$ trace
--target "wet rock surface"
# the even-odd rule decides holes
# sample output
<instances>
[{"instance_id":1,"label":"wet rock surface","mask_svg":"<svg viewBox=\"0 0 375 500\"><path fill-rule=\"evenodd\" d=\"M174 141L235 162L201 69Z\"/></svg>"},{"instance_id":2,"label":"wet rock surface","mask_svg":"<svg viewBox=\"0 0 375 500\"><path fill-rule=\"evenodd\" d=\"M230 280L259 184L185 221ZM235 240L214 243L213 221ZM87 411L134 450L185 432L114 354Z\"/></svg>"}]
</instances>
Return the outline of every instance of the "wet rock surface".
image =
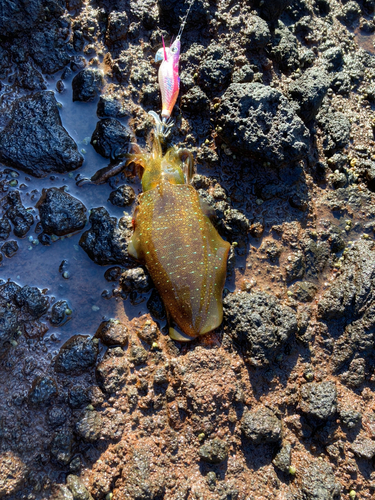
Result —
<instances>
[{"instance_id":1,"label":"wet rock surface","mask_svg":"<svg viewBox=\"0 0 375 500\"><path fill-rule=\"evenodd\" d=\"M110 217L107 211L104 207L92 209L89 220L91 224L91 228L82 235L79 243L93 261L100 265L117 264L126 264L130 263L127 248L128 242L132 233L130 224L128 220L124 220L123 225L120 221L120 228L115 217Z\"/></svg>"},{"instance_id":2,"label":"wet rock surface","mask_svg":"<svg viewBox=\"0 0 375 500\"><path fill-rule=\"evenodd\" d=\"M0 496L10 500L84 499L263 500L334 500L347 497L371 500L374 490L374 254L375 182L373 17L375 2L304 1L194 2L182 35L180 98L174 112L170 144L193 151L197 173L191 184L199 191L205 211L221 235L232 244L224 295L224 323L215 331L185 345L168 339L165 309L144 267L127 256L127 245L132 234L133 204L142 187L132 166L100 185L85 185L79 181L108 165L115 167L129 150L130 140L150 152L152 121L147 111L161 112L154 55L173 30L175 37L188 5L171 0L98 2L35 0L18 4L5 0L0 8L0 439ZM35 207L45 190L51 197L39 212ZM91 215L89 229L83 232L87 211Z\"/></svg>"},{"instance_id":3,"label":"wet rock surface","mask_svg":"<svg viewBox=\"0 0 375 500\"><path fill-rule=\"evenodd\" d=\"M42 92L18 99L13 105L10 122L0 133L1 152L0 159L5 164L21 170L36 177L42 177L51 172L64 172L76 169L81 166L83 159L78 153L76 144L63 127L60 118L56 100L53 92Z\"/></svg>"},{"instance_id":4,"label":"wet rock surface","mask_svg":"<svg viewBox=\"0 0 375 500\"><path fill-rule=\"evenodd\" d=\"M44 191L37 205L43 230L47 234L54 234L58 236L62 236L83 229L87 220L87 215L85 206L78 200L63 190L54 188L51 188Z\"/></svg>"},{"instance_id":5,"label":"wet rock surface","mask_svg":"<svg viewBox=\"0 0 375 500\"><path fill-rule=\"evenodd\" d=\"M131 137L129 131L117 120L113 118L108 118L99 121L97 124L91 139L91 143L97 152L105 158L114 158L128 152L128 149Z\"/></svg>"},{"instance_id":6,"label":"wet rock surface","mask_svg":"<svg viewBox=\"0 0 375 500\"><path fill-rule=\"evenodd\" d=\"M56 372L60 372L68 374L76 374L84 371L93 366L96 360L98 352L98 344L92 339L88 337L77 335L64 344L56 358L55 363L55 368Z\"/></svg>"}]
</instances>

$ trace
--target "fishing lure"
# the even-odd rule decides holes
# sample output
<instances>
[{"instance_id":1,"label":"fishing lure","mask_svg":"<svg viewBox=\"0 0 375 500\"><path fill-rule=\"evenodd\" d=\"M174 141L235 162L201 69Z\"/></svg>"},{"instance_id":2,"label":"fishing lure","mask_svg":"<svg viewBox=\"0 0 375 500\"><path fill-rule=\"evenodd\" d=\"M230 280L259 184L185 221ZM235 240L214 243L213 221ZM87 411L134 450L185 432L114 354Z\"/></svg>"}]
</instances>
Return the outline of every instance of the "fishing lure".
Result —
<instances>
[{"instance_id":1,"label":"fishing lure","mask_svg":"<svg viewBox=\"0 0 375 500\"><path fill-rule=\"evenodd\" d=\"M188 9L182 21L176 40L168 47L165 46L164 38L162 37L163 47L158 50L155 57L155 62L161 62L158 73L158 79L162 100L162 109L161 116L162 120L158 120L155 112L150 112L157 122L157 133L167 136L170 128L173 124L170 119L173 109L178 97L180 87L179 68L179 62L181 47L181 36L185 26L191 8L195 0L190 0Z\"/></svg>"},{"instance_id":2,"label":"fishing lure","mask_svg":"<svg viewBox=\"0 0 375 500\"><path fill-rule=\"evenodd\" d=\"M167 313L169 325L169 333L172 339L186 342L211 331L221 324L223 315L222 294L226 276L227 260L230 244L222 239L208 217L196 190L188 183L193 175L193 158L189 150L172 148L163 156L159 135L155 133L152 152L132 155L128 161L143 167L142 184L143 193L139 196L139 203L134 215L134 233L128 249L130 255L145 264L162 299Z\"/></svg>"},{"instance_id":3,"label":"fishing lure","mask_svg":"<svg viewBox=\"0 0 375 500\"><path fill-rule=\"evenodd\" d=\"M163 38L163 47L156 52L155 61L157 62L162 61L159 68L158 77L162 100L162 109L161 116L165 125L170 118L179 93L180 81L178 70L181 45L179 37L169 47L166 47Z\"/></svg>"}]
</instances>

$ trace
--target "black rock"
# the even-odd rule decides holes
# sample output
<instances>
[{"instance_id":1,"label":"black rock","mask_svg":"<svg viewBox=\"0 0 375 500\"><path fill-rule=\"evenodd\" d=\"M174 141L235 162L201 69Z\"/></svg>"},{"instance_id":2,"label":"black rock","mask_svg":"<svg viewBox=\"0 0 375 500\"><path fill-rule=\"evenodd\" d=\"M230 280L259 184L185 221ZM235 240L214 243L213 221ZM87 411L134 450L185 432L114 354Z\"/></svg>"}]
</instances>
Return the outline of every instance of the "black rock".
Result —
<instances>
[{"instance_id":1,"label":"black rock","mask_svg":"<svg viewBox=\"0 0 375 500\"><path fill-rule=\"evenodd\" d=\"M311 302L314 298L318 288L315 284L307 281L302 282L298 282L290 287L290 291L295 299L301 302Z\"/></svg>"},{"instance_id":2,"label":"black rock","mask_svg":"<svg viewBox=\"0 0 375 500\"><path fill-rule=\"evenodd\" d=\"M128 330L126 326L121 323L117 320L111 320L107 321L103 321L96 332L95 337L100 339L104 345L111 346L116 346L114 345L122 346L126 345L128 341Z\"/></svg>"},{"instance_id":3,"label":"black rock","mask_svg":"<svg viewBox=\"0 0 375 500\"><path fill-rule=\"evenodd\" d=\"M165 318L166 313L165 310L164 305L160 296L156 289L153 289L150 296L149 300L147 302L147 307L154 318L159 319L159 320Z\"/></svg>"},{"instance_id":4,"label":"black rock","mask_svg":"<svg viewBox=\"0 0 375 500\"><path fill-rule=\"evenodd\" d=\"M73 79L72 83L73 91L73 101L82 101L87 102L95 99L99 94L103 84L103 76L100 70L93 68L87 68L78 73Z\"/></svg>"},{"instance_id":5,"label":"black rock","mask_svg":"<svg viewBox=\"0 0 375 500\"><path fill-rule=\"evenodd\" d=\"M174 33L177 34L178 28L180 21L186 12L188 7L189 6L183 4L178 0L158 0L158 4L161 22L168 27L169 31L175 29ZM192 4L191 10L186 22L185 30L188 31L194 29L200 29L208 24L209 18L209 4L204 0L196 0Z\"/></svg>"},{"instance_id":6,"label":"black rock","mask_svg":"<svg viewBox=\"0 0 375 500\"><path fill-rule=\"evenodd\" d=\"M4 37L15 37L19 32L26 33L32 30L40 24L40 20L47 13L46 6L46 2L43 0L32 0L22 3L22 9L19 3L11 0L2 0L0 15L0 31ZM63 12L62 8L55 4L55 9L49 12L49 15L61 15Z\"/></svg>"},{"instance_id":7,"label":"black rock","mask_svg":"<svg viewBox=\"0 0 375 500\"><path fill-rule=\"evenodd\" d=\"M10 346L9 342L16 336L22 323L18 320L19 308L15 305L14 300L17 293L21 288L16 284L12 282L8 282L0 285L0 351L6 350Z\"/></svg>"},{"instance_id":8,"label":"black rock","mask_svg":"<svg viewBox=\"0 0 375 500\"><path fill-rule=\"evenodd\" d=\"M40 219L43 229L46 234L61 236L81 230L85 226L87 219L87 212L83 203L61 189L55 188L43 189L42 195L36 206L39 209Z\"/></svg>"},{"instance_id":9,"label":"black rock","mask_svg":"<svg viewBox=\"0 0 375 500\"><path fill-rule=\"evenodd\" d=\"M136 196L134 190L131 186L126 185L122 185L115 190L111 192L109 196L109 200L112 204L116 206L123 207L131 205L134 201Z\"/></svg>"},{"instance_id":10,"label":"black rock","mask_svg":"<svg viewBox=\"0 0 375 500\"><path fill-rule=\"evenodd\" d=\"M83 159L79 154L75 143L62 126L56 100L53 92L42 92L20 98L13 105L10 122L0 133L0 159L5 164L19 169L36 177L42 177L51 172L65 172L76 169L81 166Z\"/></svg>"},{"instance_id":11,"label":"black rock","mask_svg":"<svg viewBox=\"0 0 375 500\"><path fill-rule=\"evenodd\" d=\"M54 428L61 426L65 423L68 417L66 410L62 408L57 406L52 406L54 407L50 408L47 414L47 421L50 426Z\"/></svg>"},{"instance_id":12,"label":"black rock","mask_svg":"<svg viewBox=\"0 0 375 500\"><path fill-rule=\"evenodd\" d=\"M113 347L108 349L102 361L98 365L96 371L96 377L101 388L108 393L115 393L121 389L125 384L127 375L129 370L127 360L121 347Z\"/></svg>"},{"instance_id":13,"label":"black rock","mask_svg":"<svg viewBox=\"0 0 375 500\"><path fill-rule=\"evenodd\" d=\"M351 0L344 5L340 14L337 16L339 20L341 20L345 25L349 27L358 22L361 15L361 9L358 3L356 2Z\"/></svg>"},{"instance_id":14,"label":"black rock","mask_svg":"<svg viewBox=\"0 0 375 500\"><path fill-rule=\"evenodd\" d=\"M341 47L333 47L333 48L326 50L323 54L323 55L328 71L335 71L335 72L340 70L343 64L343 51Z\"/></svg>"},{"instance_id":15,"label":"black rock","mask_svg":"<svg viewBox=\"0 0 375 500\"><path fill-rule=\"evenodd\" d=\"M348 407L347 408L343 407L345 408L339 408L339 411L340 419L343 425L350 429L352 429L358 426L361 422L362 418L362 414L359 412L353 409Z\"/></svg>"},{"instance_id":16,"label":"black rock","mask_svg":"<svg viewBox=\"0 0 375 500\"><path fill-rule=\"evenodd\" d=\"M208 93L223 89L230 81L234 65L233 57L226 48L215 43L208 48L199 70L199 85Z\"/></svg>"},{"instance_id":17,"label":"black rock","mask_svg":"<svg viewBox=\"0 0 375 500\"><path fill-rule=\"evenodd\" d=\"M132 269L126 270L122 275L120 280L120 284L125 295L133 291L141 293L145 293L150 290L152 284L151 279L148 273L146 273L144 269L140 267Z\"/></svg>"},{"instance_id":18,"label":"black rock","mask_svg":"<svg viewBox=\"0 0 375 500\"><path fill-rule=\"evenodd\" d=\"M17 73L15 77L15 83L21 87L27 90L35 91L42 90L46 90L46 85L42 76L29 62L19 65Z\"/></svg>"},{"instance_id":19,"label":"black rock","mask_svg":"<svg viewBox=\"0 0 375 500\"><path fill-rule=\"evenodd\" d=\"M209 110L210 102L207 96L199 86L195 86L190 89L182 96L181 101L181 109L189 113L201 115L204 111Z\"/></svg>"},{"instance_id":20,"label":"black rock","mask_svg":"<svg viewBox=\"0 0 375 500\"><path fill-rule=\"evenodd\" d=\"M33 31L28 41L28 47L31 55L36 64L39 66L43 73L52 74L59 70L63 69L69 62L70 58L65 40L66 36L57 26L46 26L45 29Z\"/></svg>"},{"instance_id":21,"label":"black rock","mask_svg":"<svg viewBox=\"0 0 375 500\"><path fill-rule=\"evenodd\" d=\"M286 275L286 281L289 283L297 279L302 279L304 275L305 271L305 262L304 257L302 252L298 252L288 257L288 263L285 267Z\"/></svg>"},{"instance_id":22,"label":"black rock","mask_svg":"<svg viewBox=\"0 0 375 500\"><path fill-rule=\"evenodd\" d=\"M280 450L272 461L273 465L285 473L288 473L291 463L291 446L288 442Z\"/></svg>"},{"instance_id":23,"label":"black rock","mask_svg":"<svg viewBox=\"0 0 375 500\"><path fill-rule=\"evenodd\" d=\"M86 406L89 402L89 398L83 385L77 384L70 388L69 393L68 400L69 404L73 409L80 408L83 406Z\"/></svg>"},{"instance_id":24,"label":"black rock","mask_svg":"<svg viewBox=\"0 0 375 500\"><path fill-rule=\"evenodd\" d=\"M280 302L273 296L263 292L251 293L242 292L235 294L230 294L223 300L224 310L224 344L228 346L234 343L249 356L249 361L256 366L266 366L273 361L284 343L288 340L289 336L297 331L297 319L295 314L290 308L282 306Z\"/></svg>"},{"instance_id":25,"label":"black rock","mask_svg":"<svg viewBox=\"0 0 375 500\"><path fill-rule=\"evenodd\" d=\"M72 457L72 452L73 436L67 431L61 431L55 435L52 441L51 446L51 455L62 465L67 465Z\"/></svg>"},{"instance_id":26,"label":"black rock","mask_svg":"<svg viewBox=\"0 0 375 500\"><path fill-rule=\"evenodd\" d=\"M92 338L86 336L78 335L68 340L61 348L60 351L55 360L55 371L73 375L79 374L84 372L95 364L98 353L98 346L97 342L94 342Z\"/></svg>"},{"instance_id":27,"label":"black rock","mask_svg":"<svg viewBox=\"0 0 375 500\"><path fill-rule=\"evenodd\" d=\"M9 258L13 257L18 250L18 245L17 241L13 240L9 240L2 245L1 250L5 256Z\"/></svg>"},{"instance_id":28,"label":"black rock","mask_svg":"<svg viewBox=\"0 0 375 500\"><path fill-rule=\"evenodd\" d=\"M115 217L110 217L107 211L104 207L92 208L89 220L92 226L89 230L84 233L80 239L79 244L94 262L101 265L120 264L124 265L133 263L128 255L128 241L132 234L131 220L125 220L123 225L120 220L119 228Z\"/></svg>"},{"instance_id":29,"label":"black rock","mask_svg":"<svg viewBox=\"0 0 375 500\"><path fill-rule=\"evenodd\" d=\"M289 102L279 91L258 83L247 83L245 84L232 84L225 93L217 112L217 122L220 128L218 130L219 134L232 149L251 155L263 161L268 161L276 166L295 161L302 158L306 154L308 145L308 132L302 121L297 115Z\"/></svg>"},{"instance_id":30,"label":"black rock","mask_svg":"<svg viewBox=\"0 0 375 500\"><path fill-rule=\"evenodd\" d=\"M271 39L271 35L270 30L267 23L263 19L258 16L254 15L248 15L245 19L246 25L242 28L241 35L241 42L247 49L251 50L263 48L270 43Z\"/></svg>"},{"instance_id":31,"label":"black rock","mask_svg":"<svg viewBox=\"0 0 375 500\"><path fill-rule=\"evenodd\" d=\"M275 35L272 42L273 46L271 54L279 64L281 70L287 72L293 71L299 67L299 51L297 38L295 36L284 24L279 21L278 27L275 31Z\"/></svg>"},{"instance_id":32,"label":"black rock","mask_svg":"<svg viewBox=\"0 0 375 500\"><path fill-rule=\"evenodd\" d=\"M341 71L334 76L332 80L331 87L336 93L343 95L348 95L351 89L351 84L352 86L350 75L345 71Z\"/></svg>"},{"instance_id":33,"label":"black rock","mask_svg":"<svg viewBox=\"0 0 375 500\"><path fill-rule=\"evenodd\" d=\"M115 158L128 150L131 139L131 135L128 129L122 125L119 121L113 118L101 119L97 124L91 139L91 143L96 151L104 157L107 158Z\"/></svg>"},{"instance_id":34,"label":"black rock","mask_svg":"<svg viewBox=\"0 0 375 500\"><path fill-rule=\"evenodd\" d=\"M260 13L266 20L273 21L279 18L282 13L291 2L291 0L268 0L260 1L256 0L254 3L260 5Z\"/></svg>"},{"instance_id":35,"label":"black rock","mask_svg":"<svg viewBox=\"0 0 375 500\"><path fill-rule=\"evenodd\" d=\"M7 218L5 216L1 219L0 220L0 240L6 240L10 234L11 228L10 224Z\"/></svg>"},{"instance_id":36,"label":"black rock","mask_svg":"<svg viewBox=\"0 0 375 500\"><path fill-rule=\"evenodd\" d=\"M57 386L54 380L47 376L42 376L36 378L33 383L32 387L29 392L29 396L28 397L31 404L38 405L45 405L50 403L57 395Z\"/></svg>"},{"instance_id":37,"label":"black rock","mask_svg":"<svg viewBox=\"0 0 375 500\"><path fill-rule=\"evenodd\" d=\"M112 11L108 17L107 29L106 34L106 41L109 46L114 44L119 41L126 39L129 28L129 22L128 17L125 11Z\"/></svg>"},{"instance_id":38,"label":"black rock","mask_svg":"<svg viewBox=\"0 0 375 500\"><path fill-rule=\"evenodd\" d=\"M332 466L323 460L316 460L311 458L308 464L308 466L303 468L301 491L302 496L300 497L309 500L339 500L341 497L340 493L341 491L341 484L336 480Z\"/></svg>"},{"instance_id":39,"label":"black rock","mask_svg":"<svg viewBox=\"0 0 375 500\"><path fill-rule=\"evenodd\" d=\"M59 325L63 323L67 318L71 315L66 313L71 310L70 309L68 303L64 300L60 300L53 304L51 311L50 322L54 325Z\"/></svg>"},{"instance_id":40,"label":"black rock","mask_svg":"<svg viewBox=\"0 0 375 500\"><path fill-rule=\"evenodd\" d=\"M335 383L327 381L329 382L324 382L316 383L314 382L304 385L301 390L301 400L300 405L302 412L311 418L321 422L326 420L335 415L337 408L337 392Z\"/></svg>"},{"instance_id":41,"label":"black rock","mask_svg":"<svg viewBox=\"0 0 375 500\"><path fill-rule=\"evenodd\" d=\"M355 440L350 447L356 456L369 460L371 460L375 455L375 443L372 439L359 435Z\"/></svg>"},{"instance_id":42,"label":"black rock","mask_svg":"<svg viewBox=\"0 0 375 500\"><path fill-rule=\"evenodd\" d=\"M87 442L92 443L98 440L100 436L102 427L102 417L97 411L93 410L86 410L82 415L80 419L76 425L76 432L83 440Z\"/></svg>"},{"instance_id":43,"label":"black rock","mask_svg":"<svg viewBox=\"0 0 375 500\"><path fill-rule=\"evenodd\" d=\"M23 312L27 313L33 318L39 318L48 311L49 305L49 297L43 294L41 290L35 287L31 287L26 285L16 293L15 302L22 308Z\"/></svg>"},{"instance_id":44,"label":"black rock","mask_svg":"<svg viewBox=\"0 0 375 500\"><path fill-rule=\"evenodd\" d=\"M112 94L107 95L101 95L98 103L97 110L97 117L101 118L111 117L118 118L128 117L128 111L124 103L124 99L120 95Z\"/></svg>"},{"instance_id":45,"label":"black rock","mask_svg":"<svg viewBox=\"0 0 375 500\"><path fill-rule=\"evenodd\" d=\"M247 411L246 410L242 418L241 425L242 432L246 438L255 443L277 443L281 441L282 435L282 426L281 422L269 408L263 408L255 412Z\"/></svg>"},{"instance_id":46,"label":"black rock","mask_svg":"<svg viewBox=\"0 0 375 500\"><path fill-rule=\"evenodd\" d=\"M10 192L7 197L7 201L10 206L7 210L6 213L7 218L11 221L14 227L13 231L16 236L21 238L27 234L34 222L33 215L25 209L21 202L20 194L16 191Z\"/></svg>"},{"instance_id":47,"label":"black rock","mask_svg":"<svg viewBox=\"0 0 375 500\"><path fill-rule=\"evenodd\" d=\"M343 113L335 111L321 111L318 115L317 119L320 126L325 134L323 145L324 152L329 155L340 149L344 148L348 144L350 137L351 125L349 120Z\"/></svg>"},{"instance_id":48,"label":"black rock","mask_svg":"<svg viewBox=\"0 0 375 500\"><path fill-rule=\"evenodd\" d=\"M228 446L226 442L218 438L214 438L214 439L207 441L200 447L199 451L199 455L201 459L205 462L212 464L217 464L222 462L227 459L228 455Z\"/></svg>"},{"instance_id":49,"label":"black rock","mask_svg":"<svg viewBox=\"0 0 375 500\"><path fill-rule=\"evenodd\" d=\"M297 113L304 121L306 123L314 118L329 88L330 80L327 73L321 68L315 68L315 67L306 70L300 78L290 84L288 92L291 99L297 103L299 107Z\"/></svg>"}]
</instances>

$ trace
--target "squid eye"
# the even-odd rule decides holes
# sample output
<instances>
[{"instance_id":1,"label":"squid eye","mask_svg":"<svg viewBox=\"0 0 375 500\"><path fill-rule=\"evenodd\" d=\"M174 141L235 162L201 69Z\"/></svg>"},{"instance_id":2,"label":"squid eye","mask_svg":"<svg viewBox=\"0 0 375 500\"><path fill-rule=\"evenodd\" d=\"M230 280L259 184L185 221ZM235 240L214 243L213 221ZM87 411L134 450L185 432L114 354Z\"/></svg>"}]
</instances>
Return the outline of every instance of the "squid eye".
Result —
<instances>
[{"instance_id":1,"label":"squid eye","mask_svg":"<svg viewBox=\"0 0 375 500\"><path fill-rule=\"evenodd\" d=\"M178 47L172 47L171 49L172 53L176 53L178 49L176 48Z\"/></svg>"}]
</instances>

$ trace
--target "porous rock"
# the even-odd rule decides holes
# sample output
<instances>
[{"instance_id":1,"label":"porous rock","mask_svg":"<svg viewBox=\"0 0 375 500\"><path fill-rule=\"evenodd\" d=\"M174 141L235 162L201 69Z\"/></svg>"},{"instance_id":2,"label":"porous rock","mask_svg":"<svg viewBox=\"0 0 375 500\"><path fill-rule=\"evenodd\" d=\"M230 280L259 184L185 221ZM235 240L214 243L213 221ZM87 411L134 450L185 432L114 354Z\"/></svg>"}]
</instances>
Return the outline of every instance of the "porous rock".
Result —
<instances>
[{"instance_id":1,"label":"porous rock","mask_svg":"<svg viewBox=\"0 0 375 500\"><path fill-rule=\"evenodd\" d=\"M126 326L117 320L109 320L102 322L96 332L95 337L99 338L105 345L110 346L116 345L123 346L127 344L128 340L128 330Z\"/></svg>"},{"instance_id":2,"label":"porous rock","mask_svg":"<svg viewBox=\"0 0 375 500\"><path fill-rule=\"evenodd\" d=\"M200 447L199 451L199 455L202 460L209 463L213 464L217 464L222 462L227 459L228 455L228 446L226 442L218 438L213 439L206 442Z\"/></svg>"},{"instance_id":3,"label":"porous rock","mask_svg":"<svg viewBox=\"0 0 375 500\"><path fill-rule=\"evenodd\" d=\"M12 222L13 226L13 231L15 235L20 238L24 237L33 225L34 221L34 217L22 204L20 195L18 191L14 191L8 194L7 199L9 207L6 212L6 217Z\"/></svg>"},{"instance_id":4,"label":"porous rock","mask_svg":"<svg viewBox=\"0 0 375 500\"><path fill-rule=\"evenodd\" d=\"M109 200L112 204L116 206L123 207L131 205L134 201L136 196L134 190L131 186L125 185L120 186L110 193Z\"/></svg>"},{"instance_id":5,"label":"porous rock","mask_svg":"<svg viewBox=\"0 0 375 500\"><path fill-rule=\"evenodd\" d=\"M297 112L298 114L304 121L306 123L314 118L318 111L323 99L327 92L330 84L330 80L327 73L322 68L316 67L307 69L299 79L291 83L288 90L288 93L291 99L297 103L299 108Z\"/></svg>"},{"instance_id":6,"label":"porous rock","mask_svg":"<svg viewBox=\"0 0 375 500\"><path fill-rule=\"evenodd\" d=\"M74 500L92 500L94 499L78 476L73 475L69 475L67 478L66 482L68 487L72 493L73 495Z\"/></svg>"},{"instance_id":7,"label":"porous rock","mask_svg":"<svg viewBox=\"0 0 375 500\"><path fill-rule=\"evenodd\" d=\"M87 219L87 213L86 208L83 203L64 191L64 189L52 188L47 189L43 189L42 195L37 204L43 229L46 234L52 234L61 236L81 230L85 226Z\"/></svg>"},{"instance_id":8,"label":"porous rock","mask_svg":"<svg viewBox=\"0 0 375 500\"><path fill-rule=\"evenodd\" d=\"M226 86L229 82L234 65L233 59L227 49L215 43L208 48L199 70L199 83L205 92L210 93L214 90L219 90Z\"/></svg>"},{"instance_id":9,"label":"porous rock","mask_svg":"<svg viewBox=\"0 0 375 500\"><path fill-rule=\"evenodd\" d=\"M337 482L332 468L328 463L323 460L317 460L311 459L308 464L302 468L300 472L302 480L301 483L301 488L302 498L309 500L340 500L341 484Z\"/></svg>"},{"instance_id":10,"label":"porous rock","mask_svg":"<svg viewBox=\"0 0 375 500\"><path fill-rule=\"evenodd\" d=\"M95 442L99 439L102 427L102 417L97 411L93 410L86 410L83 414L79 420L76 425L76 431L79 436L85 441L91 443Z\"/></svg>"},{"instance_id":11,"label":"porous rock","mask_svg":"<svg viewBox=\"0 0 375 500\"><path fill-rule=\"evenodd\" d=\"M97 69L93 68L86 68L78 73L73 79L72 83L73 91L73 101L81 101L86 102L94 100L99 94L101 88L103 84L103 76L101 71Z\"/></svg>"},{"instance_id":12,"label":"porous rock","mask_svg":"<svg viewBox=\"0 0 375 500\"><path fill-rule=\"evenodd\" d=\"M81 335L76 335L67 341L61 348L55 360L55 370L58 372L75 375L85 371L95 364L98 353L98 343L93 341L93 339L89 337Z\"/></svg>"},{"instance_id":13,"label":"porous rock","mask_svg":"<svg viewBox=\"0 0 375 500\"><path fill-rule=\"evenodd\" d=\"M65 429L60 432L56 433L51 443L51 455L62 465L67 465L72 457L72 451L73 437L71 433Z\"/></svg>"},{"instance_id":14,"label":"porous rock","mask_svg":"<svg viewBox=\"0 0 375 500\"><path fill-rule=\"evenodd\" d=\"M132 269L126 270L122 275L120 279L120 284L125 295L133 291L140 293L145 293L150 290L152 284L151 279L148 273L141 267L137 267Z\"/></svg>"},{"instance_id":15,"label":"porous rock","mask_svg":"<svg viewBox=\"0 0 375 500\"><path fill-rule=\"evenodd\" d=\"M343 148L348 144L350 137L351 125L349 120L342 112L322 110L317 117L319 124L325 134L323 141L323 148L326 154L330 155L338 150Z\"/></svg>"},{"instance_id":16,"label":"porous rock","mask_svg":"<svg viewBox=\"0 0 375 500\"><path fill-rule=\"evenodd\" d=\"M83 159L78 153L77 146L62 125L54 93L49 92L41 92L20 98L13 105L10 122L0 133L0 158L3 163L21 170L36 177L42 177L51 172L65 172L73 170L81 166Z\"/></svg>"},{"instance_id":17,"label":"porous rock","mask_svg":"<svg viewBox=\"0 0 375 500\"><path fill-rule=\"evenodd\" d=\"M50 322L54 325L58 325L62 324L66 318L71 316L68 314L70 311L69 304L64 300L60 300L53 304L52 308L51 309Z\"/></svg>"},{"instance_id":18,"label":"porous rock","mask_svg":"<svg viewBox=\"0 0 375 500\"><path fill-rule=\"evenodd\" d=\"M98 383L103 390L108 393L115 393L125 385L129 369L128 363L123 350L119 347L115 347L107 350L106 354L96 368L96 375Z\"/></svg>"},{"instance_id":19,"label":"porous rock","mask_svg":"<svg viewBox=\"0 0 375 500\"><path fill-rule=\"evenodd\" d=\"M51 500L74 500L73 494L71 492L68 488L67 486L60 484L62 485L57 485L53 487Z\"/></svg>"},{"instance_id":20,"label":"porous rock","mask_svg":"<svg viewBox=\"0 0 375 500\"><path fill-rule=\"evenodd\" d=\"M373 440L361 435L359 435L351 445L351 449L356 456L370 460L375 456L375 443Z\"/></svg>"},{"instance_id":21,"label":"porous rock","mask_svg":"<svg viewBox=\"0 0 375 500\"><path fill-rule=\"evenodd\" d=\"M131 224L131 220L124 220L124 223L117 224L117 219L110 216L104 207L92 208L89 220L92 226L89 230L84 233L80 239L79 244L86 252L93 261L100 265L119 264L128 264L132 262L128 255L128 241L132 233Z\"/></svg>"},{"instance_id":22,"label":"porous rock","mask_svg":"<svg viewBox=\"0 0 375 500\"><path fill-rule=\"evenodd\" d=\"M115 158L122 153L127 152L131 138L131 135L128 129L117 120L113 118L106 118L97 122L97 124L91 139L91 143L96 151L105 158Z\"/></svg>"},{"instance_id":23,"label":"porous rock","mask_svg":"<svg viewBox=\"0 0 375 500\"><path fill-rule=\"evenodd\" d=\"M301 390L301 397L300 406L302 411L311 418L320 421L324 421L335 415L337 408L337 392L335 383L328 381L316 383L314 382L304 385Z\"/></svg>"},{"instance_id":24,"label":"porous rock","mask_svg":"<svg viewBox=\"0 0 375 500\"><path fill-rule=\"evenodd\" d=\"M29 314L33 318L39 318L48 311L49 305L49 297L43 294L39 288L26 285L16 293L15 297L15 301L17 305L21 307L24 313Z\"/></svg>"},{"instance_id":25,"label":"porous rock","mask_svg":"<svg viewBox=\"0 0 375 500\"><path fill-rule=\"evenodd\" d=\"M306 154L308 142L308 132L302 121L296 114L294 109L286 98L277 90L259 83L245 83L243 84L232 84L225 93L217 112L217 123L220 127L219 134L230 147L231 149L240 151L277 166L300 159Z\"/></svg>"},{"instance_id":26,"label":"porous rock","mask_svg":"<svg viewBox=\"0 0 375 500\"><path fill-rule=\"evenodd\" d=\"M374 314L375 302L375 247L372 241L361 240L359 244L354 245L347 253L343 264L341 273L331 286L322 296L318 303L318 317L328 323L329 328L337 328L336 321L342 319L339 327L340 337L335 341L332 358L332 366L334 371L338 371L349 363L357 354L364 358L370 357L373 350L375 318ZM358 373L358 366L352 365L350 372L343 380L344 384L357 379ZM357 371L357 376L353 377Z\"/></svg>"},{"instance_id":27,"label":"porous rock","mask_svg":"<svg viewBox=\"0 0 375 500\"><path fill-rule=\"evenodd\" d=\"M246 438L254 443L278 443L282 437L282 426L281 422L272 411L267 408L261 408L260 410L254 411L246 411L242 417L241 426L242 432Z\"/></svg>"},{"instance_id":28,"label":"porous rock","mask_svg":"<svg viewBox=\"0 0 375 500\"><path fill-rule=\"evenodd\" d=\"M57 395L57 386L54 380L47 376L42 376L35 379L29 393L29 402L35 405L47 404L51 402Z\"/></svg>"},{"instance_id":29,"label":"porous rock","mask_svg":"<svg viewBox=\"0 0 375 500\"><path fill-rule=\"evenodd\" d=\"M16 493L22 488L26 480L27 468L20 458L12 452L8 451L0 455L0 499Z\"/></svg>"},{"instance_id":30,"label":"porous rock","mask_svg":"<svg viewBox=\"0 0 375 500\"><path fill-rule=\"evenodd\" d=\"M229 294L224 300L224 325L225 331L224 344L228 346L234 343L237 347L248 354L250 363L259 366L266 366L273 361L284 343L288 340L289 336L297 331L297 319L295 313L288 307L282 306L276 298L264 292L248 293L242 292L235 294Z\"/></svg>"},{"instance_id":31,"label":"porous rock","mask_svg":"<svg viewBox=\"0 0 375 500\"><path fill-rule=\"evenodd\" d=\"M246 16L246 23L241 34L241 42L247 49L251 50L263 48L271 41L271 34L267 22L259 16L254 15Z\"/></svg>"}]
</instances>

